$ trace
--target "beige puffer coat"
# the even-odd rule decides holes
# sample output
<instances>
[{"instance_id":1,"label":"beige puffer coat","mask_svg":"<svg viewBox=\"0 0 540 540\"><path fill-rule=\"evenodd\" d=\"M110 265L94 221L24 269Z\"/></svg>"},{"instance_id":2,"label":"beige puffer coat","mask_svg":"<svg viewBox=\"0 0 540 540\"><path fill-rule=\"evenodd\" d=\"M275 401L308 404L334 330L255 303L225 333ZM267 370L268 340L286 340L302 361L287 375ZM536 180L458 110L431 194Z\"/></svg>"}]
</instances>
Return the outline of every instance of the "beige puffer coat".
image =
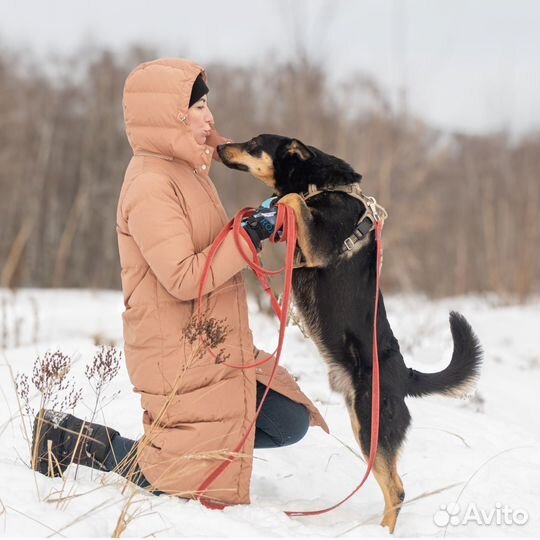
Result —
<instances>
[{"instance_id":1,"label":"beige puffer coat","mask_svg":"<svg viewBox=\"0 0 540 540\"><path fill-rule=\"evenodd\" d=\"M141 444L140 464L145 476L155 489L185 497L193 497L201 483L219 464L225 453L234 449L255 417L256 379L267 384L273 360L256 369L233 369L217 363L211 354L195 355L196 343L190 344L182 332L195 313L201 274L211 243L229 220L208 173L216 144L226 141L214 131L205 146L197 144L185 120L193 81L204 68L182 59L161 59L139 65L129 76L124 87L124 113L126 132L134 154L127 168L118 204L117 229L125 310L123 314L126 363L134 389L141 397L145 435ZM245 284L241 272L246 265L230 232L215 258L205 290L204 305L208 317L225 322L229 331L221 347L230 364L251 364L260 351L254 346L249 326ZM242 453L209 488L207 497L229 503L248 503L254 438L254 429L242 448ZM284 369L280 368L271 388L310 408L312 424L328 430L319 412Z\"/></svg>"}]
</instances>

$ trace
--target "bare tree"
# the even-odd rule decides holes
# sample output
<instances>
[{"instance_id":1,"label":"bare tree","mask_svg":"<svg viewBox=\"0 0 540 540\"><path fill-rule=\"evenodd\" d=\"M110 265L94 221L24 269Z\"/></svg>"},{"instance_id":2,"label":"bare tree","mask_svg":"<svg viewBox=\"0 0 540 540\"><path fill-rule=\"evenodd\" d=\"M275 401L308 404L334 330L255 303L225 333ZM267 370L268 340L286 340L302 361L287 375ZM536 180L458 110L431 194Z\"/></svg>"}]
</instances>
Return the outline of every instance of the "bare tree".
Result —
<instances>
[{"instance_id":1,"label":"bare tree","mask_svg":"<svg viewBox=\"0 0 540 540\"><path fill-rule=\"evenodd\" d=\"M347 160L363 177L364 190L377 197L391 215L385 230L385 289L391 291L421 291L433 296L493 291L523 300L540 289L540 139L537 132L513 141L505 132L475 136L441 133L392 102L376 81L362 73L353 73L338 84L330 80L323 63L310 57L309 47L300 41L292 58L283 63L271 58L252 67L209 65L211 103L220 131L235 140L245 140L263 131L293 136ZM121 102L124 80L135 64L156 57L156 52L135 47L120 53L89 47L70 57L56 58L53 71L37 64L30 56L0 48L0 253L1 285L7 287L32 286L119 288L120 280L115 228L117 198L131 152L124 133ZM241 206L254 206L271 194L266 187L249 176L216 164L211 172L225 207L231 217ZM275 269L282 264L284 246L272 246L263 253L264 262ZM259 290L254 281L249 285L256 294Z\"/></svg>"}]
</instances>

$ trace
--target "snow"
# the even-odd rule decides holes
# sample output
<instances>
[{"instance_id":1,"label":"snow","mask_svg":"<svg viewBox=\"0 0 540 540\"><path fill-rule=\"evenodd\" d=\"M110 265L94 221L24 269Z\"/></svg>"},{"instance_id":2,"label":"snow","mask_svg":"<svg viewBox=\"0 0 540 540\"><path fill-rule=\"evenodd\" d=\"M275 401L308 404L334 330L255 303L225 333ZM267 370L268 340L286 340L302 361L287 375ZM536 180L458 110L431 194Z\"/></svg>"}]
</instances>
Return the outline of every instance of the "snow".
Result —
<instances>
[{"instance_id":1,"label":"snow","mask_svg":"<svg viewBox=\"0 0 540 540\"><path fill-rule=\"evenodd\" d=\"M89 418L95 397L84 376L84 368L97 350L96 342L122 345L121 313L123 309L121 293L113 291L47 290L24 289L14 292L0 289L1 400L0 425L0 534L7 536L112 536L122 510L131 496L124 536L239 537L385 537L389 533L378 525L383 511L382 493L373 477L349 502L322 516L288 518L282 510L308 510L328 507L348 495L361 480L366 466L359 456L343 400L329 389L325 365L313 344L294 326L288 327L282 362L297 378L302 388L314 401L331 427L331 436L314 427L298 444L280 449L256 450L252 482L252 504L218 511L203 508L199 503L165 496L155 497L129 485L115 473L102 473L82 467L68 469L65 481L36 474L29 468L29 448L24 432L11 373L31 373L36 355L59 349L73 358L72 375L84 389L83 398L74 413ZM407 400L413 420L398 466L407 496L394 536L463 537L540 536L540 299L536 298L523 305L504 304L498 297L462 297L433 301L417 296L385 297L390 323L400 342L408 366L424 371L437 371L446 365L453 351L447 313L454 309L466 315L484 347L485 360L477 391L463 400L440 397ZM135 440L141 433L139 401L122 366L120 373L106 389L105 404L98 418ZM273 351L277 341L277 321L257 312L256 303L250 299L250 319L257 346ZM32 404L36 409L39 402L34 392Z\"/></svg>"}]
</instances>

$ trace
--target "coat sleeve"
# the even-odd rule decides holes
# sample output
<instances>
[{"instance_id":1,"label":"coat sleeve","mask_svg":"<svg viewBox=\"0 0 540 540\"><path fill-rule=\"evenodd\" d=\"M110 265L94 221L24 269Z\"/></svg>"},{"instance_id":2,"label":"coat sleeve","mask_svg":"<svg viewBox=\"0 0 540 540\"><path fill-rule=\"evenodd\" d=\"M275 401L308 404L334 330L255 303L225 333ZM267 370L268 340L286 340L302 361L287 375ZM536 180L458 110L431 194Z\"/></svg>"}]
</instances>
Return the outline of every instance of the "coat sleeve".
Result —
<instances>
[{"instance_id":1,"label":"coat sleeve","mask_svg":"<svg viewBox=\"0 0 540 540\"><path fill-rule=\"evenodd\" d=\"M197 299L204 267L211 245L200 252L195 251L191 235L191 228L182 199L168 177L151 173L145 173L136 177L126 191L121 204L122 214L127 223L128 230L146 262L164 288L174 297L183 301ZM207 294L227 281L247 265L236 245L232 229L213 258L203 293ZM246 240L241 239L245 252L250 254L250 247Z\"/></svg>"}]
</instances>

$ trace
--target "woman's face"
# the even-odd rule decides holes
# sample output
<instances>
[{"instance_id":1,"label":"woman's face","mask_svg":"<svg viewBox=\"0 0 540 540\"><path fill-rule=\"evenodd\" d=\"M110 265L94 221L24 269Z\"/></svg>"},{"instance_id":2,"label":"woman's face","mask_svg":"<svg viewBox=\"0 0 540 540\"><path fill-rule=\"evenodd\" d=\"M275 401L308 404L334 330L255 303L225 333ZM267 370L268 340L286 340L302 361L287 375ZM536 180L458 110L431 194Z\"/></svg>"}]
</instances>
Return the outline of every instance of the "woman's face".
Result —
<instances>
[{"instance_id":1,"label":"woman's face","mask_svg":"<svg viewBox=\"0 0 540 540\"><path fill-rule=\"evenodd\" d=\"M195 139L198 144L204 144L212 129L214 121L213 116L208 106L207 96L205 95L188 109L187 119Z\"/></svg>"}]
</instances>

